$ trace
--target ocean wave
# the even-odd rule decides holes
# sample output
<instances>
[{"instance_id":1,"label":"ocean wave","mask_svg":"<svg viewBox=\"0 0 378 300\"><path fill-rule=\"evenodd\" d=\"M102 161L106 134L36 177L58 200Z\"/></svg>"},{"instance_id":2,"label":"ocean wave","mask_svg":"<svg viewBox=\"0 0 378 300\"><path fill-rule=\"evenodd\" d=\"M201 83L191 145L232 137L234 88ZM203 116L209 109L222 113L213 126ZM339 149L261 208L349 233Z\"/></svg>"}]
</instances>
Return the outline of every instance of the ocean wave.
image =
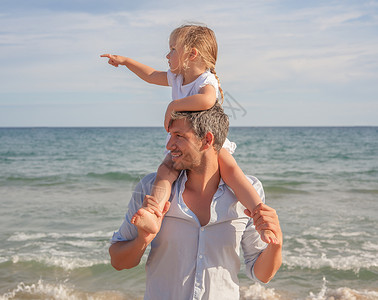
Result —
<instances>
[{"instance_id":1,"label":"ocean wave","mask_svg":"<svg viewBox=\"0 0 378 300\"><path fill-rule=\"evenodd\" d=\"M1 157L0 155L0 164L9 164L13 163L13 160L6 157Z\"/></svg>"},{"instance_id":2,"label":"ocean wave","mask_svg":"<svg viewBox=\"0 0 378 300\"><path fill-rule=\"evenodd\" d=\"M369 251L377 251L378 253L378 244L375 244L369 241L365 242L361 247L361 249Z\"/></svg>"},{"instance_id":3,"label":"ocean wave","mask_svg":"<svg viewBox=\"0 0 378 300\"><path fill-rule=\"evenodd\" d=\"M82 268L86 268L99 265L109 265L108 251L109 243L109 238L112 236L112 232L99 231L83 233L70 232L66 233L33 233L17 232L10 236L5 240L13 245L1 251L0 262L5 263L9 262L15 264L31 263L31 267L41 268L39 267L55 267L64 269L66 271Z\"/></svg>"},{"instance_id":4,"label":"ocean wave","mask_svg":"<svg viewBox=\"0 0 378 300\"><path fill-rule=\"evenodd\" d=\"M58 175L54 175L44 176L10 176L1 178L0 185L7 185L23 186L27 185L32 186L48 187L53 186L59 186L67 184L76 184L80 178L80 176L69 174L62 174Z\"/></svg>"},{"instance_id":5,"label":"ocean wave","mask_svg":"<svg viewBox=\"0 0 378 300\"><path fill-rule=\"evenodd\" d=\"M347 177L352 175L360 177L366 175L367 175L370 177L374 176L378 174L378 169L376 168L372 169L370 169L356 170L352 173L348 171L340 171L336 173L339 176L343 177Z\"/></svg>"},{"instance_id":6,"label":"ocean wave","mask_svg":"<svg viewBox=\"0 0 378 300\"><path fill-rule=\"evenodd\" d=\"M245 286L240 287L240 300L256 299L265 300L272 300L281 299L281 296L272 288L268 288L258 283L256 283L252 285L247 287Z\"/></svg>"},{"instance_id":7,"label":"ocean wave","mask_svg":"<svg viewBox=\"0 0 378 300\"><path fill-rule=\"evenodd\" d=\"M52 175L50 176L42 176L30 177L14 176L10 176L5 179L8 181L16 181L33 182L42 181L46 182L51 181L58 181L63 178L61 175Z\"/></svg>"},{"instance_id":8,"label":"ocean wave","mask_svg":"<svg viewBox=\"0 0 378 300\"><path fill-rule=\"evenodd\" d=\"M92 249L99 245L97 241L77 240L79 241L66 241L65 243L72 246L80 248L92 248Z\"/></svg>"},{"instance_id":9,"label":"ocean wave","mask_svg":"<svg viewBox=\"0 0 378 300\"><path fill-rule=\"evenodd\" d=\"M23 282L18 283L16 287L0 296L0 300L23 299L40 299L63 300L133 300L144 298L142 294L131 296L116 290L88 291L84 291L65 281L61 282L49 282L41 279L36 282L27 284ZM240 287L240 300L248 300L252 299L267 300L290 300L295 299L302 300L373 300L378 299L378 290L358 290L347 287L331 288L327 288L327 280L323 277L323 285L319 287L320 291L318 293L310 291L307 296L295 295L296 291L287 291L277 290L273 288L269 288L258 283L248 286L244 286Z\"/></svg>"},{"instance_id":10,"label":"ocean wave","mask_svg":"<svg viewBox=\"0 0 378 300\"><path fill-rule=\"evenodd\" d=\"M296 189L294 188L290 188L290 185L284 186L276 186L278 185L273 186L270 184L265 184L264 189L266 194L309 194L309 192L305 190Z\"/></svg>"},{"instance_id":11,"label":"ocean wave","mask_svg":"<svg viewBox=\"0 0 378 300\"><path fill-rule=\"evenodd\" d=\"M365 232L328 232L315 227L304 231L301 236L293 236L289 235L285 236L285 248L283 253L284 261L284 265L289 269L303 269L318 270L324 268L332 270L351 271L358 273L361 271L366 271L373 274L378 272L378 259L377 254L378 244L371 240L369 234Z\"/></svg>"},{"instance_id":12,"label":"ocean wave","mask_svg":"<svg viewBox=\"0 0 378 300\"><path fill-rule=\"evenodd\" d=\"M378 194L378 189L351 189L348 191L352 193L363 194L370 194L374 195Z\"/></svg>"},{"instance_id":13,"label":"ocean wave","mask_svg":"<svg viewBox=\"0 0 378 300\"><path fill-rule=\"evenodd\" d=\"M86 176L90 178L94 178L98 179L114 181L132 181L130 182L138 181L146 174L136 174L120 172L113 172L99 173L95 173L91 172L86 175Z\"/></svg>"},{"instance_id":14,"label":"ocean wave","mask_svg":"<svg viewBox=\"0 0 378 300\"><path fill-rule=\"evenodd\" d=\"M307 253L291 255L284 254L283 261L283 265L289 269L306 269L317 270L325 268L332 270L348 271L352 271L357 274L362 270L373 270L378 268L378 258L373 254L369 255L365 253L361 252L361 254L349 255L345 256L337 255L332 257L328 257L326 253L317 254L311 253Z\"/></svg>"},{"instance_id":15,"label":"ocean wave","mask_svg":"<svg viewBox=\"0 0 378 300\"><path fill-rule=\"evenodd\" d=\"M323 277L323 285L319 293L315 294L311 292L310 293L306 300L374 300L378 299L378 291L366 290L356 290L346 287L342 287L334 289L327 288L327 281L325 277Z\"/></svg>"},{"instance_id":16,"label":"ocean wave","mask_svg":"<svg viewBox=\"0 0 378 300\"><path fill-rule=\"evenodd\" d=\"M52 254L54 255L42 254L38 255L34 254L24 255L15 255L11 257L11 262L14 264L20 264L29 263L38 269L35 263L40 265L49 267L60 268L66 271L70 271L82 268L88 268L99 265L109 265L109 259L98 259L90 258L92 259L76 257L77 253L62 252L60 255Z\"/></svg>"},{"instance_id":17,"label":"ocean wave","mask_svg":"<svg viewBox=\"0 0 378 300\"><path fill-rule=\"evenodd\" d=\"M9 241L17 241L19 242L31 240L40 240L45 238L49 238L57 240L57 239L76 238L80 239L97 238L101 239L108 238L112 236L113 232L97 231L93 232L74 232L58 233L54 232L48 233L34 233L16 232L6 240Z\"/></svg>"},{"instance_id":18,"label":"ocean wave","mask_svg":"<svg viewBox=\"0 0 378 300\"><path fill-rule=\"evenodd\" d=\"M313 176L318 174L317 172L313 171L294 170L286 171L282 171L280 172L276 170L275 172L265 172L264 175L269 176L281 178L301 178L305 177L310 178ZM294 184L297 183L299 184L306 183L306 182L297 181L293 181Z\"/></svg>"},{"instance_id":19,"label":"ocean wave","mask_svg":"<svg viewBox=\"0 0 378 300\"><path fill-rule=\"evenodd\" d=\"M96 300L118 300L125 299L125 297L121 292L115 291L86 292L80 291L69 285L65 283L48 283L40 279L37 283L27 284L22 282L18 284L16 288L0 296L0 300L21 299L40 299L63 300L83 300L87 299Z\"/></svg>"},{"instance_id":20,"label":"ocean wave","mask_svg":"<svg viewBox=\"0 0 378 300\"><path fill-rule=\"evenodd\" d=\"M46 233L29 233L29 234L21 232L16 232L16 233L7 239L7 241L22 241L33 240L37 240L48 237Z\"/></svg>"},{"instance_id":21,"label":"ocean wave","mask_svg":"<svg viewBox=\"0 0 378 300\"><path fill-rule=\"evenodd\" d=\"M37 153L32 151L22 151L24 152L18 151L7 151L5 152L0 152L0 157L3 158L19 158L28 157L32 157L37 155Z\"/></svg>"},{"instance_id":22,"label":"ocean wave","mask_svg":"<svg viewBox=\"0 0 378 300\"><path fill-rule=\"evenodd\" d=\"M309 228L304 230L302 236L308 239L312 238L313 239L323 239L328 242L331 240L336 238L340 236L343 237L349 237L347 238L354 237L367 238L371 238L371 237L368 232L364 231L354 231L340 232L331 227L331 223L329 227L330 228L323 228L316 226L309 227ZM366 220L364 216L363 218L356 220L359 222Z\"/></svg>"},{"instance_id":23,"label":"ocean wave","mask_svg":"<svg viewBox=\"0 0 378 300\"><path fill-rule=\"evenodd\" d=\"M66 185L75 185L79 183L84 183L90 180L102 180L107 182L112 181L119 182L117 181L129 182L133 183L138 181L146 175L145 173L137 173L113 172L97 173L91 172L84 174L58 174L38 176L28 175L14 175L10 176L0 177L0 185L17 185L15 186L22 185L22 186L27 185L45 187L57 186Z\"/></svg>"},{"instance_id":24,"label":"ocean wave","mask_svg":"<svg viewBox=\"0 0 378 300\"><path fill-rule=\"evenodd\" d=\"M294 299L315 300L374 300L378 299L378 290L358 290L352 289L348 287L341 287L333 289L327 287L327 280L323 277L323 283L321 287L319 287L320 291L316 293L310 291L307 296L295 295L296 291L288 291L278 290L273 288L269 288L258 283L248 286L242 286L240 289L240 300L248 300L252 299L267 300L290 300Z\"/></svg>"},{"instance_id":25,"label":"ocean wave","mask_svg":"<svg viewBox=\"0 0 378 300\"><path fill-rule=\"evenodd\" d=\"M276 174L272 174L270 178L277 178L279 177L287 179L278 180L268 179L263 179L264 189L266 193L285 194L302 194L306 195L310 193L308 187L313 185L313 182L305 180L297 180L301 176L293 174L306 174L302 172L289 172L294 177L288 178L291 176L286 175ZM288 171L283 174L289 173Z\"/></svg>"}]
</instances>

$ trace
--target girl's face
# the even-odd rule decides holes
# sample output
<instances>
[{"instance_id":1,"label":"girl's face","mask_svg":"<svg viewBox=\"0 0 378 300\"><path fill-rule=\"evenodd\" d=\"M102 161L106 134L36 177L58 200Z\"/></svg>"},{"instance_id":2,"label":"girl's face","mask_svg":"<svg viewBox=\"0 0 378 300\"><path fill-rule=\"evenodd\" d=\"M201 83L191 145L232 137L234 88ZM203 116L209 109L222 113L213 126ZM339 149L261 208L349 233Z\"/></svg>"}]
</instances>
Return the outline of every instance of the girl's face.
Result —
<instances>
[{"instance_id":1,"label":"girl's face","mask_svg":"<svg viewBox=\"0 0 378 300\"><path fill-rule=\"evenodd\" d=\"M180 59L179 54L175 46L176 46L174 42L175 41L170 41L169 45L170 49L170 51L167 55L166 57L168 60L169 67L172 73L177 74L179 74L181 69L180 66Z\"/></svg>"}]
</instances>

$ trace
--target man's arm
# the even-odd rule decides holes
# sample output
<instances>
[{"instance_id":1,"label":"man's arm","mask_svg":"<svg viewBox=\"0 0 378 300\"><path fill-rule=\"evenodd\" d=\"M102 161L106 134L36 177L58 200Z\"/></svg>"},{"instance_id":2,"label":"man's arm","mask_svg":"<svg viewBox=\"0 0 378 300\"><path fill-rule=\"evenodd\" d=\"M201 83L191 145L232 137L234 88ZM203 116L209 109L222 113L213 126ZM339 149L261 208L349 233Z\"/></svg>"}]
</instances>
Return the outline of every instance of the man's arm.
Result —
<instances>
[{"instance_id":1,"label":"man's arm","mask_svg":"<svg viewBox=\"0 0 378 300\"><path fill-rule=\"evenodd\" d=\"M147 247L154 238L151 234L143 234L142 232L138 232L138 236L134 240L130 241L123 241L117 242L111 245L109 249L109 253L111 258L111 263L113 267L117 270L129 269L134 267L138 265Z\"/></svg>"},{"instance_id":2,"label":"man's arm","mask_svg":"<svg viewBox=\"0 0 378 300\"><path fill-rule=\"evenodd\" d=\"M276 273L279 269L282 263L282 247L283 241L281 228L279 222L278 217L275 210L265 204L261 203L254 209L252 214L247 210L245 211L247 215L253 218L254 224L257 231L263 230L267 229L272 231L278 239L278 244L274 244L270 243L267 247L259 256L256 261L254 265L254 273L257 278L262 282L267 283L274 277Z\"/></svg>"},{"instance_id":3,"label":"man's arm","mask_svg":"<svg viewBox=\"0 0 378 300\"><path fill-rule=\"evenodd\" d=\"M156 234L151 234L143 230L138 228L138 232L137 236L134 240L128 241L120 241L115 243L110 246L109 251L112 266L117 270L129 269L134 267L138 265L147 247L152 241L155 238ZM147 207L151 213L155 213L157 217L158 221L160 225L165 215L168 211L171 203L167 201L164 207L163 211L160 211L157 201L151 195L146 195L144 200Z\"/></svg>"}]
</instances>

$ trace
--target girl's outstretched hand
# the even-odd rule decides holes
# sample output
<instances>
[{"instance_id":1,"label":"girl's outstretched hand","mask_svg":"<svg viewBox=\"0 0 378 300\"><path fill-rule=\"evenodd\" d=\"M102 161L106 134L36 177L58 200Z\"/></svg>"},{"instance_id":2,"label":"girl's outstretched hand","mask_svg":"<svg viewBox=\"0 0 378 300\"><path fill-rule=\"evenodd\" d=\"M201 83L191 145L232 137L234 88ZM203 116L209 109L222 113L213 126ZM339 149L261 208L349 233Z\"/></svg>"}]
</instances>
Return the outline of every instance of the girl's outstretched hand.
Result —
<instances>
[{"instance_id":1,"label":"girl's outstretched hand","mask_svg":"<svg viewBox=\"0 0 378 300\"><path fill-rule=\"evenodd\" d=\"M109 58L108 63L116 67L120 66L118 65L123 65L125 63L126 57L120 56L118 55L104 54L99 57L105 57Z\"/></svg>"}]
</instances>

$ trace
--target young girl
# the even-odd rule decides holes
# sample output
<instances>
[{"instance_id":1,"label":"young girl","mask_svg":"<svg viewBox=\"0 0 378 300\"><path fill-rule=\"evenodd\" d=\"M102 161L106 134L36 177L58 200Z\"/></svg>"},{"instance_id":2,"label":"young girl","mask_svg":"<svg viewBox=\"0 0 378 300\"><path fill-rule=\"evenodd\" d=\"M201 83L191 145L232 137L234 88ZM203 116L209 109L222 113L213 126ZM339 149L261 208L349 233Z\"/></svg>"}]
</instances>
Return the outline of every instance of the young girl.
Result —
<instances>
[{"instance_id":1,"label":"young girl","mask_svg":"<svg viewBox=\"0 0 378 300\"><path fill-rule=\"evenodd\" d=\"M166 56L170 68L167 72L159 71L138 62L130 58L116 55L105 54L100 56L109 58L109 64L115 66L124 65L142 79L147 82L153 84L172 87L172 95L173 101L168 105L165 116L164 126L167 131L172 111L195 111L206 110L212 107L220 98L223 103L223 92L220 86L218 77L216 76L215 67L217 56L217 44L214 32L206 26L190 25L184 25L177 28L171 33L169 43L170 51ZM219 163L221 176L224 181L234 192L238 200L251 212L261 201L259 196L231 155L236 146L227 139L219 154ZM172 168L171 157L169 152L158 169L151 195L156 198L162 209L170 197L171 186L178 176L178 172ZM133 217L131 222L138 227L150 233L158 233L158 228L156 215L144 205ZM264 230L260 232L262 240L268 243L278 243L275 235L270 230Z\"/></svg>"}]
</instances>

